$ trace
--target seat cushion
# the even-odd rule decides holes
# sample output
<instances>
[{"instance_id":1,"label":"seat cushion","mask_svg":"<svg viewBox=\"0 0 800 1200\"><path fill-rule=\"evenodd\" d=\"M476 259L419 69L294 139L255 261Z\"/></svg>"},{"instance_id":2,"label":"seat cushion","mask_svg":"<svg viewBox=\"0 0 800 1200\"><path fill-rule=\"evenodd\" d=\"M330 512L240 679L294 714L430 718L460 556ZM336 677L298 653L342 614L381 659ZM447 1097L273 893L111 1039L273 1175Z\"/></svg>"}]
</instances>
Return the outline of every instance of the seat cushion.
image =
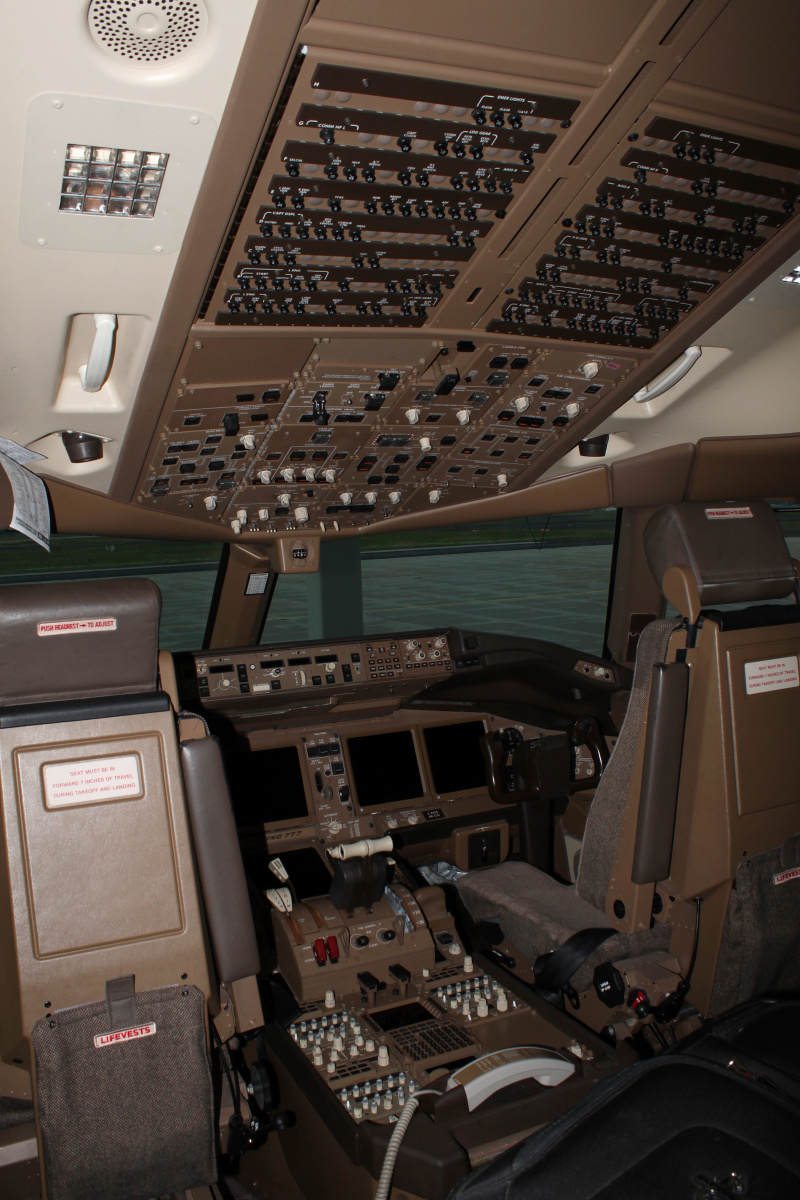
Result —
<instances>
[{"instance_id":1,"label":"seat cushion","mask_svg":"<svg viewBox=\"0 0 800 1200\"><path fill-rule=\"evenodd\" d=\"M587 928L613 927L608 917L581 897L575 885L564 885L526 862L507 862L498 866L470 872L461 879L457 886L464 905L475 920L497 920L503 933L532 963L540 955L555 950L577 931ZM573 985L580 991L590 987L595 966L610 959L617 960L648 951L668 948L671 928L657 923L654 928L645 931L616 933L588 957L572 978Z\"/></svg>"}]
</instances>

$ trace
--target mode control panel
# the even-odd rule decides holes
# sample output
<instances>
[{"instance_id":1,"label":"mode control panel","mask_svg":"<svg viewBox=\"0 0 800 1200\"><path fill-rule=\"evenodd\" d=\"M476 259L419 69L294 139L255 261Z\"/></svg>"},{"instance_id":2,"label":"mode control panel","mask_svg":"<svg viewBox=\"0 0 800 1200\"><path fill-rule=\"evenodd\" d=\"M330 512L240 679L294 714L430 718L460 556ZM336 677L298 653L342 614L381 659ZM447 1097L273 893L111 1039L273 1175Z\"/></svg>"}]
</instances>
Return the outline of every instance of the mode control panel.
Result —
<instances>
[{"instance_id":1,"label":"mode control panel","mask_svg":"<svg viewBox=\"0 0 800 1200\"><path fill-rule=\"evenodd\" d=\"M425 676L439 678L452 671L453 665L447 633L433 633L407 638L385 637L346 644L271 648L255 647L247 650L216 654L204 652L194 655L194 669L189 667L189 678L194 677L200 699L204 702L227 701L233 698L320 690L393 680L421 681Z\"/></svg>"}]
</instances>

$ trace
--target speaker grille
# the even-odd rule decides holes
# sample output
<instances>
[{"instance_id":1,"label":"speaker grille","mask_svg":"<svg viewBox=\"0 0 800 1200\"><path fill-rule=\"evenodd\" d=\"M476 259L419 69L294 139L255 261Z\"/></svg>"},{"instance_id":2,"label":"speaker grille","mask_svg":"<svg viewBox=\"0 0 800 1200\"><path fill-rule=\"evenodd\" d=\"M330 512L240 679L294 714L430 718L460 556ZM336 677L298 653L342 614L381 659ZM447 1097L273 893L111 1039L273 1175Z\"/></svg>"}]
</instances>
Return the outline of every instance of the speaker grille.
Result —
<instances>
[{"instance_id":1,"label":"speaker grille","mask_svg":"<svg viewBox=\"0 0 800 1200\"><path fill-rule=\"evenodd\" d=\"M155 67L174 62L190 53L206 30L207 14L203 0L92 0L88 15L89 29L94 40L102 49L132 65L143 67Z\"/></svg>"}]
</instances>

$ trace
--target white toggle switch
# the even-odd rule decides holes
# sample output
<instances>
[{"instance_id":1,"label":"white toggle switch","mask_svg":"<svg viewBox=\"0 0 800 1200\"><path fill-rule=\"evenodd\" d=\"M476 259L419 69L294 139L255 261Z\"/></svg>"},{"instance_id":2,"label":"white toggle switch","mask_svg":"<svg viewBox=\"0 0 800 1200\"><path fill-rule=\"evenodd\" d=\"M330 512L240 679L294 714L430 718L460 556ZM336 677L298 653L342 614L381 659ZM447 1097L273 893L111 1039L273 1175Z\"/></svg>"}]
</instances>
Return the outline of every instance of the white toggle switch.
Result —
<instances>
[{"instance_id":1,"label":"white toggle switch","mask_svg":"<svg viewBox=\"0 0 800 1200\"><path fill-rule=\"evenodd\" d=\"M288 507L290 503L291 498L288 493L279 494L278 499L279 505L284 507Z\"/></svg>"},{"instance_id":2,"label":"white toggle switch","mask_svg":"<svg viewBox=\"0 0 800 1200\"><path fill-rule=\"evenodd\" d=\"M319 524L320 529L323 534L326 530L326 525L324 521L320 521Z\"/></svg>"},{"instance_id":3,"label":"white toggle switch","mask_svg":"<svg viewBox=\"0 0 800 1200\"><path fill-rule=\"evenodd\" d=\"M283 479L287 482L293 482L294 480L295 473L293 468L286 468L281 471L281 475Z\"/></svg>"},{"instance_id":4,"label":"white toggle switch","mask_svg":"<svg viewBox=\"0 0 800 1200\"><path fill-rule=\"evenodd\" d=\"M417 408L408 409L405 414L408 421L412 424L418 423L420 414L420 410Z\"/></svg>"},{"instance_id":5,"label":"white toggle switch","mask_svg":"<svg viewBox=\"0 0 800 1200\"><path fill-rule=\"evenodd\" d=\"M246 524L248 518L247 509L241 508L237 510L236 517L242 524Z\"/></svg>"},{"instance_id":6,"label":"white toggle switch","mask_svg":"<svg viewBox=\"0 0 800 1200\"><path fill-rule=\"evenodd\" d=\"M373 491L366 492L365 498L366 502L370 504L374 504L377 500L377 492Z\"/></svg>"},{"instance_id":7,"label":"white toggle switch","mask_svg":"<svg viewBox=\"0 0 800 1200\"><path fill-rule=\"evenodd\" d=\"M568 417L572 418L578 415L580 411L580 403L572 401L567 404L565 410Z\"/></svg>"},{"instance_id":8,"label":"white toggle switch","mask_svg":"<svg viewBox=\"0 0 800 1200\"><path fill-rule=\"evenodd\" d=\"M338 532L340 529L339 521L335 520L332 522L334 531Z\"/></svg>"},{"instance_id":9,"label":"white toggle switch","mask_svg":"<svg viewBox=\"0 0 800 1200\"><path fill-rule=\"evenodd\" d=\"M316 477L316 473L314 468L308 468L304 470L304 478L309 482L314 482Z\"/></svg>"},{"instance_id":10,"label":"white toggle switch","mask_svg":"<svg viewBox=\"0 0 800 1200\"><path fill-rule=\"evenodd\" d=\"M593 379L599 373L599 362L591 360L583 364L580 369L587 380Z\"/></svg>"},{"instance_id":11,"label":"white toggle switch","mask_svg":"<svg viewBox=\"0 0 800 1200\"><path fill-rule=\"evenodd\" d=\"M336 474L335 470L331 469L327 469L324 473L324 477L326 482L330 483L334 483L336 478Z\"/></svg>"},{"instance_id":12,"label":"white toggle switch","mask_svg":"<svg viewBox=\"0 0 800 1200\"><path fill-rule=\"evenodd\" d=\"M298 523L304 523L308 521L309 515L307 507L303 506L295 507L294 514L295 518Z\"/></svg>"},{"instance_id":13,"label":"white toggle switch","mask_svg":"<svg viewBox=\"0 0 800 1200\"><path fill-rule=\"evenodd\" d=\"M419 439L420 449L424 452L430 451L431 447L431 441L429 437L424 436Z\"/></svg>"},{"instance_id":14,"label":"white toggle switch","mask_svg":"<svg viewBox=\"0 0 800 1200\"><path fill-rule=\"evenodd\" d=\"M205 506L208 511L212 511L216 508L217 504L217 500L215 496L209 495L204 498L204 502Z\"/></svg>"},{"instance_id":15,"label":"white toggle switch","mask_svg":"<svg viewBox=\"0 0 800 1200\"><path fill-rule=\"evenodd\" d=\"M343 505L349 505L352 500L352 492L345 491L340 493L340 500Z\"/></svg>"},{"instance_id":16,"label":"white toggle switch","mask_svg":"<svg viewBox=\"0 0 800 1200\"><path fill-rule=\"evenodd\" d=\"M238 535L241 531L241 523L235 519L230 522L233 532Z\"/></svg>"},{"instance_id":17,"label":"white toggle switch","mask_svg":"<svg viewBox=\"0 0 800 1200\"><path fill-rule=\"evenodd\" d=\"M470 411L467 409L463 409L456 412L456 419L461 426L466 425L470 419Z\"/></svg>"},{"instance_id":18,"label":"white toggle switch","mask_svg":"<svg viewBox=\"0 0 800 1200\"><path fill-rule=\"evenodd\" d=\"M529 407L530 401L529 397L525 395L520 395L513 400L513 406L516 411L520 413L525 411Z\"/></svg>"},{"instance_id":19,"label":"white toggle switch","mask_svg":"<svg viewBox=\"0 0 800 1200\"><path fill-rule=\"evenodd\" d=\"M395 504L400 503L401 496L399 492L395 491L391 491L389 494L389 499L390 503Z\"/></svg>"},{"instance_id":20,"label":"white toggle switch","mask_svg":"<svg viewBox=\"0 0 800 1200\"><path fill-rule=\"evenodd\" d=\"M506 474L502 473L497 476L497 483L500 488L508 486L508 478Z\"/></svg>"},{"instance_id":21,"label":"white toggle switch","mask_svg":"<svg viewBox=\"0 0 800 1200\"><path fill-rule=\"evenodd\" d=\"M242 438L242 444L246 449L251 450L255 448L255 436L252 434L245 434Z\"/></svg>"},{"instance_id":22,"label":"white toggle switch","mask_svg":"<svg viewBox=\"0 0 800 1200\"><path fill-rule=\"evenodd\" d=\"M431 504L435 504L439 502L441 495L441 491L438 489L434 489L429 492L429 501Z\"/></svg>"},{"instance_id":23,"label":"white toggle switch","mask_svg":"<svg viewBox=\"0 0 800 1200\"><path fill-rule=\"evenodd\" d=\"M261 482L265 484L270 484L272 477L272 470L262 470L258 472L258 476Z\"/></svg>"},{"instance_id":24,"label":"white toggle switch","mask_svg":"<svg viewBox=\"0 0 800 1200\"><path fill-rule=\"evenodd\" d=\"M269 520L269 510L266 508L260 508L258 511L258 516L260 520Z\"/></svg>"}]
</instances>

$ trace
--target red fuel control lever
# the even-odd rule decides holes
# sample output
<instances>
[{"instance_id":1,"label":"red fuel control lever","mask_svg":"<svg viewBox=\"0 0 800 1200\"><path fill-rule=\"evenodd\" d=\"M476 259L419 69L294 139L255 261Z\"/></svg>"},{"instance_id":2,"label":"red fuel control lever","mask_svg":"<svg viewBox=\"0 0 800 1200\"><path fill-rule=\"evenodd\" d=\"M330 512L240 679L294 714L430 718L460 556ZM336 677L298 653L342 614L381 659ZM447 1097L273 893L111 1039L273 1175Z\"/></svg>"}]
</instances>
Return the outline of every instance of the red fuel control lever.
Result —
<instances>
[{"instance_id":1,"label":"red fuel control lever","mask_svg":"<svg viewBox=\"0 0 800 1200\"><path fill-rule=\"evenodd\" d=\"M339 959L339 950L337 940L335 936L328 936L326 942L327 956L332 965L338 963Z\"/></svg>"},{"instance_id":2,"label":"red fuel control lever","mask_svg":"<svg viewBox=\"0 0 800 1200\"><path fill-rule=\"evenodd\" d=\"M650 1002L646 992L641 989L632 990L628 997L627 1003L637 1017L642 1019L651 1012Z\"/></svg>"},{"instance_id":3,"label":"red fuel control lever","mask_svg":"<svg viewBox=\"0 0 800 1200\"><path fill-rule=\"evenodd\" d=\"M326 952L325 941L321 938L314 940L313 951L317 964L321 967L326 965Z\"/></svg>"}]
</instances>

